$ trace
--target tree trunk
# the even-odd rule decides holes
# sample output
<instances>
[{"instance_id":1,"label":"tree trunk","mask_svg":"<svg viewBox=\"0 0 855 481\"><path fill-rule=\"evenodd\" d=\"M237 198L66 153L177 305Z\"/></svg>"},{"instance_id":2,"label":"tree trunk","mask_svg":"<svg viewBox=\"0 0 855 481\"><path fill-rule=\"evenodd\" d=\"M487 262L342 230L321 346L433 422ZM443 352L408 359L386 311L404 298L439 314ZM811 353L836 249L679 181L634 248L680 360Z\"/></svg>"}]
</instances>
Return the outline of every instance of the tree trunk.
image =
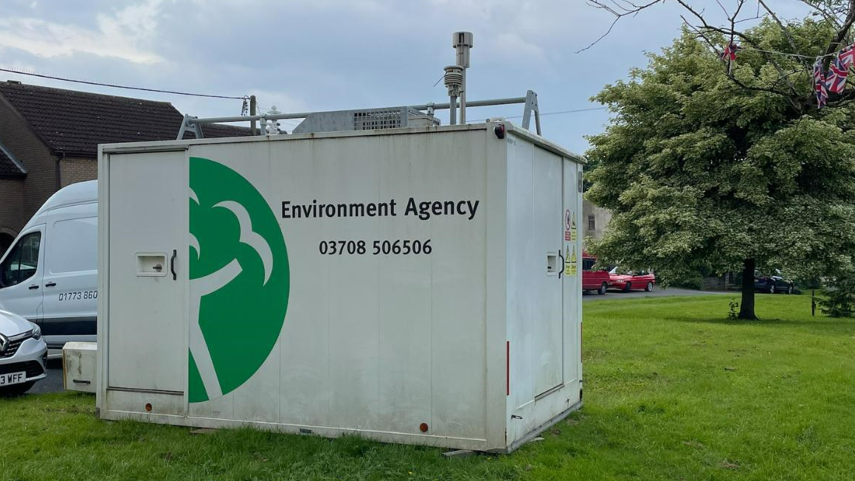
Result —
<instances>
[{"instance_id":1,"label":"tree trunk","mask_svg":"<svg viewBox=\"0 0 855 481\"><path fill-rule=\"evenodd\" d=\"M742 276L742 292L740 310L738 318L748 320L756 320L755 309L755 297L754 276L756 265L755 259L745 259Z\"/></svg>"}]
</instances>

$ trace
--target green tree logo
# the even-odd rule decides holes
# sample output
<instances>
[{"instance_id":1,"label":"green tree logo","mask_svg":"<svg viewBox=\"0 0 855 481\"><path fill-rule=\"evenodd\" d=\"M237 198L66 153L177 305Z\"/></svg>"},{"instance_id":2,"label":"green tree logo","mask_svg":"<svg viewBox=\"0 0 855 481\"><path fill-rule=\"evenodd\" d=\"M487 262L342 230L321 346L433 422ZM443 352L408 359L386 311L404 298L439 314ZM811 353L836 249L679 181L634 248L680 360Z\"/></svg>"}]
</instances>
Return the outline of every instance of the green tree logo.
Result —
<instances>
[{"instance_id":1,"label":"green tree logo","mask_svg":"<svg viewBox=\"0 0 855 481\"><path fill-rule=\"evenodd\" d=\"M223 165L205 158L190 157L190 317L188 398L190 403L198 403L219 397L233 391L251 378L269 356L278 339L282 329L289 299L290 277L287 250L277 218L264 198L243 176Z\"/></svg>"}]
</instances>

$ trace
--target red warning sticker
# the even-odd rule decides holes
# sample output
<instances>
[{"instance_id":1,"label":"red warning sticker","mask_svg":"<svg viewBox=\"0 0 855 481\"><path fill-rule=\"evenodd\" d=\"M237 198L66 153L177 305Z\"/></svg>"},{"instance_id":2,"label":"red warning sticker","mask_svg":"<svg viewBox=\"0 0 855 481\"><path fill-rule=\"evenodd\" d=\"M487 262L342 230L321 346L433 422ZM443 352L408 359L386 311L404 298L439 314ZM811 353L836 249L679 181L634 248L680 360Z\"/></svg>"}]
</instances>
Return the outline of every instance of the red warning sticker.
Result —
<instances>
[{"instance_id":1,"label":"red warning sticker","mask_svg":"<svg viewBox=\"0 0 855 481\"><path fill-rule=\"evenodd\" d=\"M564 235L565 241L570 241L572 237L572 215L570 209L565 210L564 221Z\"/></svg>"}]
</instances>

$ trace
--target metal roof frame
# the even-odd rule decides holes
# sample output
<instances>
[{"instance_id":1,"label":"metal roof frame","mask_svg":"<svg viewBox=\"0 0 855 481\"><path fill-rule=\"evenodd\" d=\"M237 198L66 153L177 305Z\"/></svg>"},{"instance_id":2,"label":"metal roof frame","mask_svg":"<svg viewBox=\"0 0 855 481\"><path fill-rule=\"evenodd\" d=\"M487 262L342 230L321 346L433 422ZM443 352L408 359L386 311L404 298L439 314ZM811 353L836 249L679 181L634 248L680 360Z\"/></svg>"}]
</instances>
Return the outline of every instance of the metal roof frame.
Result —
<instances>
[{"instance_id":1,"label":"metal roof frame","mask_svg":"<svg viewBox=\"0 0 855 481\"><path fill-rule=\"evenodd\" d=\"M181 140L187 131L193 132L198 139L203 138L201 126L207 124L260 121L260 135L267 135L266 121L273 121L283 119L302 119L314 114L338 112L339 111L320 111L318 112L306 112L224 117L199 118L194 116L186 115L177 135L177 140ZM470 101L467 102L467 107L480 107L519 104L524 104L524 110L522 124L523 129L529 130L532 114L534 114L536 132L538 136L542 135L539 108L536 93L529 89L524 97L517 97ZM450 103L430 103L424 104L396 107L389 107L393 109L426 111L427 115L432 116L435 110L444 110L452 108Z\"/></svg>"}]
</instances>

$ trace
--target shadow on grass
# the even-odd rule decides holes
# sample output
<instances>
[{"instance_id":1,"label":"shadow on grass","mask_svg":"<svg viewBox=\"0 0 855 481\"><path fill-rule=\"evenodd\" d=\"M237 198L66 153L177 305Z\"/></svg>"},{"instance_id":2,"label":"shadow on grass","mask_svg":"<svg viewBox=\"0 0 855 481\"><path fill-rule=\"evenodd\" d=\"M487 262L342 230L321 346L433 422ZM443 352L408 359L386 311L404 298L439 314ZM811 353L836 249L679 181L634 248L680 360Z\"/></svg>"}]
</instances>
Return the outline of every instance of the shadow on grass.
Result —
<instances>
[{"instance_id":1,"label":"shadow on grass","mask_svg":"<svg viewBox=\"0 0 855 481\"><path fill-rule=\"evenodd\" d=\"M823 334L836 334L840 335L855 333L855 319L818 317L807 320L795 320L775 318L765 318L753 321L736 319L720 318L698 318L676 317L665 317L664 321L669 321L693 324L707 324L740 327L785 328L798 328L802 330L812 331Z\"/></svg>"}]
</instances>

